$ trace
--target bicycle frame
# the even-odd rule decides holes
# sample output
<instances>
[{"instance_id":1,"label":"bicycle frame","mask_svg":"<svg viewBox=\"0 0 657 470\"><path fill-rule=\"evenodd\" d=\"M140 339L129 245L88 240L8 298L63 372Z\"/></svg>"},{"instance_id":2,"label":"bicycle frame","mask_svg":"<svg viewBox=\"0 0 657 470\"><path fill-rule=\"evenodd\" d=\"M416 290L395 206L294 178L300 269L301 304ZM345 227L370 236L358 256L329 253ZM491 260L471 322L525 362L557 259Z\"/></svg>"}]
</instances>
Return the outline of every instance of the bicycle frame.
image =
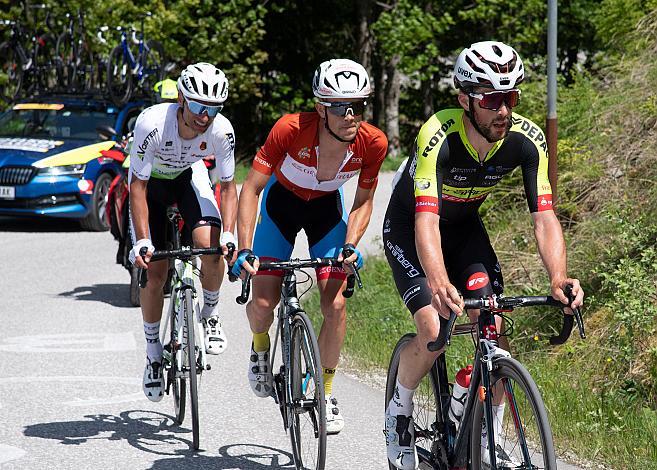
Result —
<instances>
[{"instance_id":1,"label":"bicycle frame","mask_svg":"<svg viewBox=\"0 0 657 470\"><path fill-rule=\"evenodd\" d=\"M300 306L296 288L296 276L294 271L287 271L284 276L281 289L281 296L277 315L278 321L276 333L273 348L273 353L270 357L270 370L274 371L273 366L279 338L281 341L281 352L282 358L281 373L284 375L279 377L279 381L286 384L285 391L283 398L284 403L280 402L275 390L271 390L274 399L279 406L284 420L285 428L289 429L291 422L289 418L293 407L293 394L291 388L291 382L283 379L288 373L288 366L291 362L291 343L290 321L295 313L303 310ZM276 385L280 388L280 382Z\"/></svg>"}]
</instances>

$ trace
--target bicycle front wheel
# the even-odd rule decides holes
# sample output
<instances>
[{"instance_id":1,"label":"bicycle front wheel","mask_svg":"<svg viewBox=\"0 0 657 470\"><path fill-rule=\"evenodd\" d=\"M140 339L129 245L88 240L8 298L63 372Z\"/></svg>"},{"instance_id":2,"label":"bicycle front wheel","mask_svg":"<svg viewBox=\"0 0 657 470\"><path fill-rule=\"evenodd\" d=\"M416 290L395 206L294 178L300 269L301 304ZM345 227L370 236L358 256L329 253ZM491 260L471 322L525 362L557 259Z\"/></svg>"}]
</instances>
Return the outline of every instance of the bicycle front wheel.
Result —
<instances>
[{"instance_id":1,"label":"bicycle front wheel","mask_svg":"<svg viewBox=\"0 0 657 470\"><path fill-rule=\"evenodd\" d=\"M435 363L427 375L422 379L414 395L414 405L413 414L415 434L420 469L433 469L435 460L433 449L437 436L433 424L442 422L440 410L436 368ZM403 336L398 342L393 351L387 373L386 390L384 406L386 409L394 394L400 360L402 350L415 338L416 333L410 333ZM389 470L396 470L395 466L388 462Z\"/></svg>"},{"instance_id":2,"label":"bicycle front wheel","mask_svg":"<svg viewBox=\"0 0 657 470\"><path fill-rule=\"evenodd\" d=\"M0 45L0 99L7 104L11 103L17 99L22 89L23 83L23 72L22 63L18 54L10 42L5 42Z\"/></svg>"},{"instance_id":3,"label":"bicycle front wheel","mask_svg":"<svg viewBox=\"0 0 657 470\"><path fill-rule=\"evenodd\" d=\"M179 298L177 294L171 296L170 301L169 313L170 327L170 340L169 345L171 352L171 367L169 373L169 379L172 383L175 416L177 424L182 424L185 416L186 402L186 382L184 372L184 363L186 362L183 358L184 351L180 352L180 343L183 328L179 321L182 317L178 310L182 307L179 305L176 309L176 304Z\"/></svg>"},{"instance_id":4,"label":"bicycle front wheel","mask_svg":"<svg viewBox=\"0 0 657 470\"><path fill-rule=\"evenodd\" d=\"M124 104L129 100L132 93L132 70L125 55L121 46L116 46L111 52L108 60L106 77L107 83L107 90L111 98L116 105L120 106Z\"/></svg>"},{"instance_id":5,"label":"bicycle front wheel","mask_svg":"<svg viewBox=\"0 0 657 470\"><path fill-rule=\"evenodd\" d=\"M289 410L290 435L294 460L297 469L310 469L319 470L324 469L326 449L326 409L320 356L317 340L311 322L305 313L299 312L294 317L291 327L291 355L290 372L287 376L292 394Z\"/></svg>"},{"instance_id":6,"label":"bicycle front wheel","mask_svg":"<svg viewBox=\"0 0 657 470\"><path fill-rule=\"evenodd\" d=\"M496 419L493 425L495 429L495 443L497 468L547 469L552 470L557 468L552 435L544 404L537 387L527 370L514 358L501 358L495 361L495 368L491 373L491 384L489 393L505 394L502 401L505 405L502 420ZM471 460L471 469L475 470L491 468L486 436L485 402L477 400L474 407L472 432L470 440ZM493 402L498 401L494 395Z\"/></svg>"},{"instance_id":7,"label":"bicycle front wheel","mask_svg":"<svg viewBox=\"0 0 657 470\"><path fill-rule=\"evenodd\" d=\"M184 299L185 316L187 335L187 360L188 360L190 403L192 419L193 447L195 450L199 450L199 424L198 401L198 385L195 338L195 325L196 321L191 289L186 289Z\"/></svg>"}]
</instances>

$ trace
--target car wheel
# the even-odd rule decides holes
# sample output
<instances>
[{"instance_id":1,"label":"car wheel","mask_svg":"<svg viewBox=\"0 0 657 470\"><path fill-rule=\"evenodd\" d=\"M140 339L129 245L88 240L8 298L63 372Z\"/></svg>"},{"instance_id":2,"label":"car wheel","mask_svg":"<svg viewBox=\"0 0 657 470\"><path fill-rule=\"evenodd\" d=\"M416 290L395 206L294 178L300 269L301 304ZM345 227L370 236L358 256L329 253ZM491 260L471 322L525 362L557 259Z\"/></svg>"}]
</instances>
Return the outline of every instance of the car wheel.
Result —
<instances>
[{"instance_id":1,"label":"car wheel","mask_svg":"<svg viewBox=\"0 0 657 470\"><path fill-rule=\"evenodd\" d=\"M107 173L102 173L95 182L92 198L90 212L88 216L81 220L81 225L83 229L93 231L107 231L109 227L106 220L105 213L107 206L107 201L109 189L113 178L111 174Z\"/></svg>"}]
</instances>

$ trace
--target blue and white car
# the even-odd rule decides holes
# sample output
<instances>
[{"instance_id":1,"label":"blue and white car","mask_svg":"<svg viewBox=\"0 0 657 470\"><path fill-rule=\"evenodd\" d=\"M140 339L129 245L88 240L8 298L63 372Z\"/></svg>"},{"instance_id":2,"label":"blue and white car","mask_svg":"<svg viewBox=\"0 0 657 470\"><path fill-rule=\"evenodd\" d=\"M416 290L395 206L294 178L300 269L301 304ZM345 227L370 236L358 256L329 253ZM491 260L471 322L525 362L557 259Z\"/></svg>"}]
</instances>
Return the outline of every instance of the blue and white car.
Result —
<instances>
[{"instance_id":1,"label":"blue and white car","mask_svg":"<svg viewBox=\"0 0 657 470\"><path fill-rule=\"evenodd\" d=\"M0 215L23 216L41 216L79 219L83 229L101 231L108 229L105 214L108 190L114 177L122 171L121 164L114 159L103 156L101 152L113 148L114 141L101 139L99 129L111 127L118 136L126 135L131 129L139 113L145 107L145 102L131 102L119 109L111 103L103 100L53 96L46 99L32 99L19 102L0 115Z\"/></svg>"}]
</instances>

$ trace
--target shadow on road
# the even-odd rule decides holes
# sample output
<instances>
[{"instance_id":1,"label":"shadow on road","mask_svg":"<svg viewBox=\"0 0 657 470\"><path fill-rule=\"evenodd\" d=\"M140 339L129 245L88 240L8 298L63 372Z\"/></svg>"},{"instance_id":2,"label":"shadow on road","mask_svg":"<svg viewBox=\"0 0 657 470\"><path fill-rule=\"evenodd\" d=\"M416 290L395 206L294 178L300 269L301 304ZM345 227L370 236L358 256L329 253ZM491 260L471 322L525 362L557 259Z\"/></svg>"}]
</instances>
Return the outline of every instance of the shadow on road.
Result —
<instances>
[{"instance_id":1,"label":"shadow on road","mask_svg":"<svg viewBox=\"0 0 657 470\"><path fill-rule=\"evenodd\" d=\"M192 454L190 458L181 458L161 459L154 463L150 470L170 470L183 468L188 469L206 469L210 468L219 470L224 469L256 470L275 469L290 469L295 468L291 454L268 446L248 444L234 444L221 447L219 451L219 456L198 455Z\"/></svg>"},{"instance_id":2,"label":"shadow on road","mask_svg":"<svg viewBox=\"0 0 657 470\"><path fill-rule=\"evenodd\" d=\"M58 296L73 298L77 300L92 301L97 301L106 303L116 307L125 307L134 308L129 299L129 278L126 274L126 284L96 284L89 286L79 286L72 290L59 293Z\"/></svg>"},{"instance_id":3,"label":"shadow on road","mask_svg":"<svg viewBox=\"0 0 657 470\"><path fill-rule=\"evenodd\" d=\"M0 216L0 231L9 232L82 232L79 222L70 219L48 218L28 217L22 218L8 217Z\"/></svg>"},{"instance_id":4,"label":"shadow on road","mask_svg":"<svg viewBox=\"0 0 657 470\"><path fill-rule=\"evenodd\" d=\"M40 423L26 426L24 432L25 437L57 440L64 445L83 445L91 440L126 441L133 447L141 451L171 458L163 458L154 462L151 469L156 470L179 469L183 465L185 469L237 469L254 470L295 468L289 453L271 447L247 444L234 444L221 447L218 456L199 455L193 448L190 429L177 425L171 416L157 412L142 410L123 411L119 416L106 414L86 415L80 420L61 422Z\"/></svg>"}]
</instances>

